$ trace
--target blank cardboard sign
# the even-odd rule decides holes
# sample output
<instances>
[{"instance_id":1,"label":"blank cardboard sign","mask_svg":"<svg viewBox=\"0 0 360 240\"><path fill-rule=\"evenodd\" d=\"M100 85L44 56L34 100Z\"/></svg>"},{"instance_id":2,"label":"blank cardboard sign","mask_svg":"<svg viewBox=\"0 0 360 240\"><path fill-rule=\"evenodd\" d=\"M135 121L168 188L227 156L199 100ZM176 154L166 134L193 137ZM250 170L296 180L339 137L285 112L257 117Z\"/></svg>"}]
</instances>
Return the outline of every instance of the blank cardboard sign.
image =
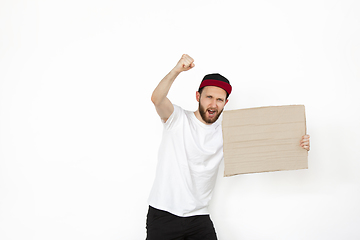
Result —
<instances>
[{"instance_id":1,"label":"blank cardboard sign","mask_svg":"<svg viewBox=\"0 0 360 240\"><path fill-rule=\"evenodd\" d=\"M274 106L224 111L222 123L224 144L224 150L225 176L231 176L239 174L287 170L308 169L308 152L300 146L301 137L306 134L305 106L301 105L288 105L286 106Z\"/></svg>"}]
</instances>

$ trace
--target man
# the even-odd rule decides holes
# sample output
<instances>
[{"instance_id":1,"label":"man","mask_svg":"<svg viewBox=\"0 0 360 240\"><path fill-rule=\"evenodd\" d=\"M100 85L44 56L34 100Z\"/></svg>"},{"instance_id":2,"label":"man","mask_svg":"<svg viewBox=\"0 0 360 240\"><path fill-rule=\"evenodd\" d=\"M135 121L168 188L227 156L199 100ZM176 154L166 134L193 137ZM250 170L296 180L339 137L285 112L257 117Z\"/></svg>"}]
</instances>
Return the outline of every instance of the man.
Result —
<instances>
[{"instance_id":1,"label":"man","mask_svg":"<svg viewBox=\"0 0 360 240\"><path fill-rule=\"evenodd\" d=\"M219 165L223 157L223 142L221 124L219 117L228 101L228 97L232 90L230 83L226 78L219 74L209 74L204 77L196 94L196 99L199 103L198 109L194 112L186 111L170 102L167 95L175 79L182 72L194 68L194 60L189 56L184 54L176 65L161 81L153 92L151 99L163 123L163 138L160 146L156 176L149 198L149 211L147 217L147 240L197 240L213 240L217 238L207 207L209 203L216 179ZM309 136L304 136L300 144L304 148L309 150Z\"/></svg>"}]
</instances>

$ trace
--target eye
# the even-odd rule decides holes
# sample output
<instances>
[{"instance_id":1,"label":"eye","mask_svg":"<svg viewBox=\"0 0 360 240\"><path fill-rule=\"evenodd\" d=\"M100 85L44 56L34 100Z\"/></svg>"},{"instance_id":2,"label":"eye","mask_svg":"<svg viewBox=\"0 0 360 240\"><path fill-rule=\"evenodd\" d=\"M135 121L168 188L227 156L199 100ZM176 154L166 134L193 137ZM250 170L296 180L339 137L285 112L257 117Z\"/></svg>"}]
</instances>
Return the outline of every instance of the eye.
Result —
<instances>
[{"instance_id":1,"label":"eye","mask_svg":"<svg viewBox=\"0 0 360 240\"><path fill-rule=\"evenodd\" d=\"M218 102L223 102L224 100L220 98L216 100L220 101Z\"/></svg>"},{"instance_id":2,"label":"eye","mask_svg":"<svg viewBox=\"0 0 360 240\"><path fill-rule=\"evenodd\" d=\"M206 97L211 99L212 97L213 96L208 96Z\"/></svg>"}]
</instances>

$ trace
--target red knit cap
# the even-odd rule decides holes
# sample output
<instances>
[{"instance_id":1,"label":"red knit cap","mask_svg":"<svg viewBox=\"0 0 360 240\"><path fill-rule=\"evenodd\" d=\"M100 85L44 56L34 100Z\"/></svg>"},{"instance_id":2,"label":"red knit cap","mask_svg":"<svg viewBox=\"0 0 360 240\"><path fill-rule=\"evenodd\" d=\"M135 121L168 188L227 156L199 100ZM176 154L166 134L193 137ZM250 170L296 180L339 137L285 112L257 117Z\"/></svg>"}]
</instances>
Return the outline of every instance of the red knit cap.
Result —
<instances>
[{"instance_id":1,"label":"red knit cap","mask_svg":"<svg viewBox=\"0 0 360 240\"><path fill-rule=\"evenodd\" d=\"M230 95L230 94L232 90L232 86L231 86L229 81L223 76L217 73L215 74L209 74L204 77L200 85L199 90L199 92L201 88L208 86L214 86L219 87L223 89Z\"/></svg>"}]
</instances>

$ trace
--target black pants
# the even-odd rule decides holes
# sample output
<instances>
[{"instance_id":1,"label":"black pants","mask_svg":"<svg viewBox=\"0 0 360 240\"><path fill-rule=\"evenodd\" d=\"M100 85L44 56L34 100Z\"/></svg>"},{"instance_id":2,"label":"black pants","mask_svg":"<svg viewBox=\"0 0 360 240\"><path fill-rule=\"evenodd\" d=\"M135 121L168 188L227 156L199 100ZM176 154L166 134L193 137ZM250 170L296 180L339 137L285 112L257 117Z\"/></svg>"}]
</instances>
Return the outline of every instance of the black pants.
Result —
<instances>
[{"instance_id":1,"label":"black pants","mask_svg":"<svg viewBox=\"0 0 360 240\"><path fill-rule=\"evenodd\" d=\"M149 206L146 225L147 231L147 236L146 240L217 240L216 233L212 222L209 215L202 215L187 217L181 217L177 216L165 211L159 210Z\"/></svg>"}]
</instances>

